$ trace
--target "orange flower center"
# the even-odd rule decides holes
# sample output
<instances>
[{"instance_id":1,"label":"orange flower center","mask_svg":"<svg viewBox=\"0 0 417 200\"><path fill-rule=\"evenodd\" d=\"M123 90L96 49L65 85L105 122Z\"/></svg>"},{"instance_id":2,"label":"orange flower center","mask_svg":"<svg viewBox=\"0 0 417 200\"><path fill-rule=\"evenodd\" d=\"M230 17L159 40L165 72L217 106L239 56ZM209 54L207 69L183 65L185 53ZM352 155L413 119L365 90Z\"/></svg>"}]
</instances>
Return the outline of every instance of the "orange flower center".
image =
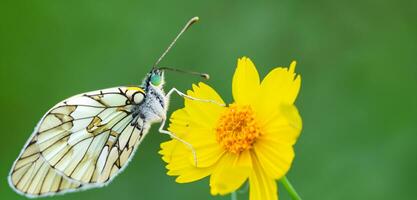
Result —
<instances>
[{"instance_id":1,"label":"orange flower center","mask_svg":"<svg viewBox=\"0 0 417 200\"><path fill-rule=\"evenodd\" d=\"M258 136L261 134L260 128L257 123L255 119L255 114L250 106L244 106L233 104L231 104L224 112L221 116L217 126L215 130L216 132L216 138L219 144L225 149L230 152L237 154L248 149L251 149L253 144Z\"/></svg>"}]
</instances>

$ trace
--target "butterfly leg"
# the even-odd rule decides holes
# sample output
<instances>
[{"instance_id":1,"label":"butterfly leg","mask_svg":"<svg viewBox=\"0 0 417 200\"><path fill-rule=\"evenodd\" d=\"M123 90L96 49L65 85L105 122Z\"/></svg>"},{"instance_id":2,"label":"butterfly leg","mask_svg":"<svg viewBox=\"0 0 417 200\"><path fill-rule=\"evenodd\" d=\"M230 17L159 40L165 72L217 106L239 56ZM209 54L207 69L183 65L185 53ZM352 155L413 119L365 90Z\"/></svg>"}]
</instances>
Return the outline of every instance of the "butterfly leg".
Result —
<instances>
[{"instance_id":1,"label":"butterfly leg","mask_svg":"<svg viewBox=\"0 0 417 200\"><path fill-rule=\"evenodd\" d=\"M213 103L223 107L226 105L221 103L220 103L216 101L212 100L203 99L197 98L187 95L175 88L173 88L166 94L166 98L169 99L170 95L175 92L176 93L180 96L186 98L190 99L191 100L200 101L202 102Z\"/></svg>"},{"instance_id":2,"label":"butterfly leg","mask_svg":"<svg viewBox=\"0 0 417 200\"><path fill-rule=\"evenodd\" d=\"M178 137L171 132L167 130L164 130L164 127L166 122L166 118L162 119L161 125L159 128L159 132L165 134L166 134L179 141L188 147L192 151L194 158L195 162L195 166L197 166L197 157L196 152L192 145ZM169 99L171 95L175 92L176 93L180 96L184 98L189 98L187 99L198 101L210 103L213 103L220 106L225 106L225 104L220 103L216 101L212 100L201 99L197 98L187 95L175 88L173 88L166 94L165 98Z\"/></svg>"},{"instance_id":3,"label":"butterfly leg","mask_svg":"<svg viewBox=\"0 0 417 200\"><path fill-rule=\"evenodd\" d=\"M179 141L188 147L192 152L194 158L195 164L196 167L197 165L197 157L196 152L192 145L189 143L176 136L176 135L171 132L167 130L164 130L164 127L166 122L166 118L162 120L161 125L159 128L159 132L165 134L169 135L170 137L175 139Z\"/></svg>"}]
</instances>

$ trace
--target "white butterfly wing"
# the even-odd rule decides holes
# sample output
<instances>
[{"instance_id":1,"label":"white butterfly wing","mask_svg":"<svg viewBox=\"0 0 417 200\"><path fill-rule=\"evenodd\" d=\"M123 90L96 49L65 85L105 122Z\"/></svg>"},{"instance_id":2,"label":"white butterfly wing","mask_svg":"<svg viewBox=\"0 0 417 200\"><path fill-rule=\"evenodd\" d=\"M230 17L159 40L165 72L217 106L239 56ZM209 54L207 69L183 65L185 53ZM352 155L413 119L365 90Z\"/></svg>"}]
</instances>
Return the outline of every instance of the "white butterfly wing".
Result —
<instances>
[{"instance_id":1,"label":"white butterfly wing","mask_svg":"<svg viewBox=\"0 0 417 200\"><path fill-rule=\"evenodd\" d=\"M19 193L27 196L34 197L38 195L47 195L53 193L58 193L64 191L68 191L76 189L81 187L81 184L69 181L69 180L58 173L43 159L41 158L39 150L36 143L36 140L32 140L27 146L22 153L19 158L15 163L12 170L11 175L9 178L9 182L15 189Z\"/></svg>"},{"instance_id":2,"label":"white butterfly wing","mask_svg":"<svg viewBox=\"0 0 417 200\"><path fill-rule=\"evenodd\" d=\"M117 87L83 94L72 97L54 106L40 121L33 134L13 166L9 178L10 185L20 193L29 196L40 196L71 191L82 188L99 187L109 182L125 167L147 131L132 125L133 118L132 113L133 106L144 98L144 92L139 88Z\"/></svg>"}]
</instances>

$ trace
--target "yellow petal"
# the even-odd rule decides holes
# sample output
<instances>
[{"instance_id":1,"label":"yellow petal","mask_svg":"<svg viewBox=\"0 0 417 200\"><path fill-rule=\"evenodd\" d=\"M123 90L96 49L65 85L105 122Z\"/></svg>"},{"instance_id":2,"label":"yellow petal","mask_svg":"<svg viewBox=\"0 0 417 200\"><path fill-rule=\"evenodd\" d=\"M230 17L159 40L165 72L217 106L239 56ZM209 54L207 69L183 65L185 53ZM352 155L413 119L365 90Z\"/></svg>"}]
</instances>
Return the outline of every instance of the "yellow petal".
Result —
<instances>
[{"instance_id":1,"label":"yellow petal","mask_svg":"<svg viewBox=\"0 0 417 200\"><path fill-rule=\"evenodd\" d=\"M170 120L170 123L168 129L171 133L172 132L176 134L176 136L181 137L183 136L183 134L187 133L188 129L189 126L191 122L187 121L190 117L186 111L185 109L180 109L175 111L174 111L169 120Z\"/></svg>"},{"instance_id":2,"label":"yellow petal","mask_svg":"<svg viewBox=\"0 0 417 200\"><path fill-rule=\"evenodd\" d=\"M216 140L214 130L197 130L190 127L189 132L192 134L188 134L182 139L192 145L197 157L197 166L194 166L200 168L208 167L216 163L223 154L224 154L225 150L220 146ZM195 157L190 155L189 160L191 164L195 165Z\"/></svg>"},{"instance_id":3,"label":"yellow petal","mask_svg":"<svg viewBox=\"0 0 417 200\"><path fill-rule=\"evenodd\" d=\"M222 156L224 151L217 143L214 133L214 124L224 108L216 104L187 99L185 101L185 108L175 111L170 118L170 123L168 130L181 139L192 145L197 157L198 167L195 166L195 158L191 149L183 143L174 139L170 141L161 144L161 148L160 153L164 161L168 163L166 167L170 176L178 176L176 181L180 183L191 182L205 177L212 173L218 159ZM213 100L219 103L224 103L220 97L212 88L200 82L199 86L193 84L193 91L188 91L188 95L201 99Z\"/></svg>"},{"instance_id":4,"label":"yellow petal","mask_svg":"<svg viewBox=\"0 0 417 200\"><path fill-rule=\"evenodd\" d=\"M159 152L162 156L163 160L168 163L167 168L172 169L181 169L185 167L188 167L188 165L193 165L188 161L188 157L192 155L191 154L190 150L186 148L183 144L177 141L173 140L167 142L165 142L161 144L161 149Z\"/></svg>"},{"instance_id":5,"label":"yellow petal","mask_svg":"<svg viewBox=\"0 0 417 200\"><path fill-rule=\"evenodd\" d=\"M220 103L224 103L221 97L220 96L213 88L206 84L202 82L199 82L198 85L193 84L193 89L192 91L188 90L191 92L198 98L210 100L213 100ZM186 101L194 101L187 98L186 97ZM216 104L209 103L209 105L214 105Z\"/></svg>"},{"instance_id":6,"label":"yellow petal","mask_svg":"<svg viewBox=\"0 0 417 200\"><path fill-rule=\"evenodd\" d=\"M203 168L196 168L191 164L188 161L186 155L185 157L175 156L167 166L168 171L167 174L171 176L179 176L176 178L176 182L181 183L186 183L196 181L201 179L209 175L213 172L214 166Z\"/></svg>"},{"instance_id":7,"label":"yellow petal","mask_svg":"<svg viewBox=\"0 0 417 200\"><path fill-rule=\"evenodd\" d=\"M182 109L175 112L172 117L170 127L167 129L172 132L172 133L186 142L192 145L193 149L186 148L180 148L187 151L179 151L174 149L173 146L169 149L169 145L165 145L162 152L166 152L162 159L170 162L167 155L174 156L178 154L184 154L189 156L189 163L196 167L202 168L211 166L222 156L224 151L218 143L217 143L213 127L202 126L201 123L203 122L195 122L190 120L194 117L189 114ZM176 145L182 145L182 147L186 147L186 144L177 141ZM196 153L197 159L197 167L195 165L196 159L193 153L193 150Z\"/></svg>"},{"instance_id":8,"label":"yellow petal","mask_svg":"<svg viewBox=\"0 0 417 200\"><path fill-rule=\"evenodd\" d=\"M217 123L218 117L223 111L224 107L214 103L198 101L185 98L185 107L174 112L170 118L170 123L169 130L175 133L178 131L184 132L191 124L195 127L205 128L209 129L213 129L214 123ZM199 86L193 85L194 91L190 90L186 93L190 96L201 99L208 100L212 100L221 104L224 104L223 100L220 97L211 87L203 83L199 83Z\"/></svg>"},{"instance_id":9,"label":"yellow petal","mask_svg":"<svg viewBox=\"0 0 417 200\"><path fill-rule=\"evenodd\" d=\"M197 85L199 86L193 84L193 90L186 91L188 95L199 99L206 100L210 100L216 102L216 103L202 101L185 98L185 109L191 116L197 115L203 118L203 123L210 125L218 121L217 115L213 115L213 113L221 113L225 107L217 104L224 104L224 102L220 96L218 95L216 91L209 86L201 82Z\"/></svg>"},{"instance_id":10,"label":"yellow petal","mask_svg":"<svg viewBox=\"0 0 417 200\"><path fill-rule=\"evenodd\" d=\"M217 165L217 167L211 176L210 180L211 194L214 195L219 194L224 195L228 193L232 192L239 188L247 179L250 173L252 168L252 164L251 157L249 151L244 151L239 155L231 153L226 153L221 159Z\"/></svg>"},{"instance_id":11,"label":"yellow petal","mask_svg":"<svg viewBox=\"0 0 417 200\"><path fill-rule=\"evenodd\" d=\"M222 156L225 152L226 151L217 144L210 145L212 144L208 145L202 146L195 145L195 150L197 158L197 168L202 168L209 167L215 164ZM195 159L194 157L190 157L190 162L195 163Z\"/></svg>"},{"instance_id":12,"label":"yellow petal","mask_svg":"<svg viewBox=\"0 0 417 200\"><path fill-rule=\"evenodd\" d=\"M182 173L177 177L175 181L178 183L187 183L196 181L201 179L204 178L212 173L213 169L213 167L210 167L206 168L196 168L184 169Z\"/></svg>"},{"instance_id":13,"label":"yellow petal","mask_svg":"<svg viewBox=\"0 0 417 200\"><path fill-rule=\"evenodd\" d=\"M294 105L281 105L275 114L270 114L271 117L263 124L263 134L259 137L254 145L254 151L262 167L268 176L275 179L279 179L287 173L291 166L294 156L293 146L298 138L300 134L302 126L301 118L299 115L297 110Z\"/></svg>"},{"instance_id":14,"label":"yellow petal","mask_svg":"<svg viewBox=\"0 0 417 200\"><path fill-rule=\"evenodd\" d=\"M232 89L233 97L235 102L242 105L246 105L250 104L254 101L256 96L259 95L259 91L260 81L258 72L251 60L246 57L242 57L244 58L239 59L233 78Z\"/></svg>"},{"instance_id":15,"label":"yellow petal","mask_svg":"<svg viewBox=\"0 0 417 200\"><path fill-rule=\"evenodd\" d=\"M257 157L262 168L269 177L275 179L279 179L287 173L291 166L292 162L294 158L294 152L292 144L287 143L284 141L277 142L273 140L267 140L263 138L259 138L256 142L254 146L254 151Z\"/></svg>"},{"instance_id":16,"label":"yellow petal","mask_svg":"<svg viewBox=\"0 0 417 200\"><path fill-rule=\"evenodd\" d=\"M298 111L294 105L281 105L278 110L276 110L275 114L270 114L269 118L263 122L262 126L264 134L260 138L266 140L271 140L292 145L296 142L301 132L302 126L302 120L298 112Z\"/></svg>"},{"instance_id":17,"label":"yellow petal","mask_svg":"<svg viewBox=\"0 0 417 200\"><path fill-rule=\"evenodd\" d=\"M282 104L287 104L292 105L297 97L300 88L301 82L301 76L294 73L296 63L294 60L291 64L289 69L280 67L273 69L263 80L260 87L260 91L258 101L256 105L258 111L262 118L269 114L271 110L277 109L278 106Z\"/></svg>"},{"instance_id":18,"label":"yellow petal","mask_svg":"<svg viewBox=\"0 0 417 200\"><path fill-rule=\"evenodd\" d=\"M160 152L163 156L163 160L167 162L171 162L170 165L175 164L175 162L171 161L171 157L180 156L188 156L188 164L195 166L193 167L203 168L208 167L216 163L219 158L224 154L224 150L217 142L213 131L202 128L203 129L194 128L194 124L191 123L187 128L183 128L185 132L179 132L182 130L178 126L170 127L169 131L171 131L175 134L180 136L180 138L191 145L193 149L190 148L185 144L181 142L174 139L172 141L164 143L161 146L162 150ZM193 151L196 153L196 157L194 156ZM195 165L197 158L197 166Z\"/></svg>"},{"instance_id":19,"label":"yellow petal","mask_svg":"<svg viewBox=\"0 0 417 200\"><path fill-rule=\"evenodd\" d=\"M271 178L279 179L287 173L291 166L294 156L293 146L296 142L300 134L302 126L301 118L295 106L293 105L281 105L275 112L271 111L271 113L266 121L263 121L262 128L263 126L263 133L256 141L254 145L254 151L265 171Z\"/></svg>"},{"instance_id":20,"label":"yellow petal","mask_svg":"<svg viewBox=\"0 0 417 200\"><path fill-rule=\"evenodd\" d=\"M168 170L167 174L171 176L178 176L176 180L179 183L185 183L195 181L203 178L211 174L214 168L214 166L207 167L203 168L197 168L194 166L194 162L190 162L190 158L192 155L190 150L183 144L174 140L170 140L172 141L166 142L161 144L161 151L158 153L162 154L162 158L164 161L170 163L166 167Z\"/></svg>"},{"instance_id":21,"label":"yellow petal","mask_svg":"<svg viewBox=\"0 0 417 200\"><path fill-rule=\"evenodd\" d=\"M276 181L272 178L268 177L267 175L257 161L256 157L254 155L253 158L253 170L249 178L250 191L249 198L251 200L278 200L277 186Z\"/></svg>"}]
</instances>

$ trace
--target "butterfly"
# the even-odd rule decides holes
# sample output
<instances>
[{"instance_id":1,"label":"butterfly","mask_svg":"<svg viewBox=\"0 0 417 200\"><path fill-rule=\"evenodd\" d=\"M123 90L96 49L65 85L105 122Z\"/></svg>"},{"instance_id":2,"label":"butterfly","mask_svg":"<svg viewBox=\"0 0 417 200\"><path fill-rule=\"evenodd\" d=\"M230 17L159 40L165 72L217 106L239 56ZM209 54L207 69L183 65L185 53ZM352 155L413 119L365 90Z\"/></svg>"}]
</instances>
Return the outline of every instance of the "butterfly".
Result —
<instances>
[{"instance_id":1,"label":"butterfly","mask_svg":"<svg viewBox=\"0 0 417 200\"><path fill-rule=\"evenodd\" d=\"M198 100L183 93L174 88L165 94L163 87L165 82L164 75L165 70L179 71L193 74L208 78L207 74L192 72L166 67L156 67L176 41L194 22L198 21L198 17L193 17L185 26L153 66L151 71L146 75L141 85L131 87L123 86L83 93L69 98L55 105L43 116L12 167L8 178L10 186L18 193L28 197L39 197L58 194L92 188L101 187L111 182L128 164L153 123L162 122L159 131L179 140L191 148L189 144L164 129L170 94L175 92L183 97Z\"/></svg>"}]
</instances>

